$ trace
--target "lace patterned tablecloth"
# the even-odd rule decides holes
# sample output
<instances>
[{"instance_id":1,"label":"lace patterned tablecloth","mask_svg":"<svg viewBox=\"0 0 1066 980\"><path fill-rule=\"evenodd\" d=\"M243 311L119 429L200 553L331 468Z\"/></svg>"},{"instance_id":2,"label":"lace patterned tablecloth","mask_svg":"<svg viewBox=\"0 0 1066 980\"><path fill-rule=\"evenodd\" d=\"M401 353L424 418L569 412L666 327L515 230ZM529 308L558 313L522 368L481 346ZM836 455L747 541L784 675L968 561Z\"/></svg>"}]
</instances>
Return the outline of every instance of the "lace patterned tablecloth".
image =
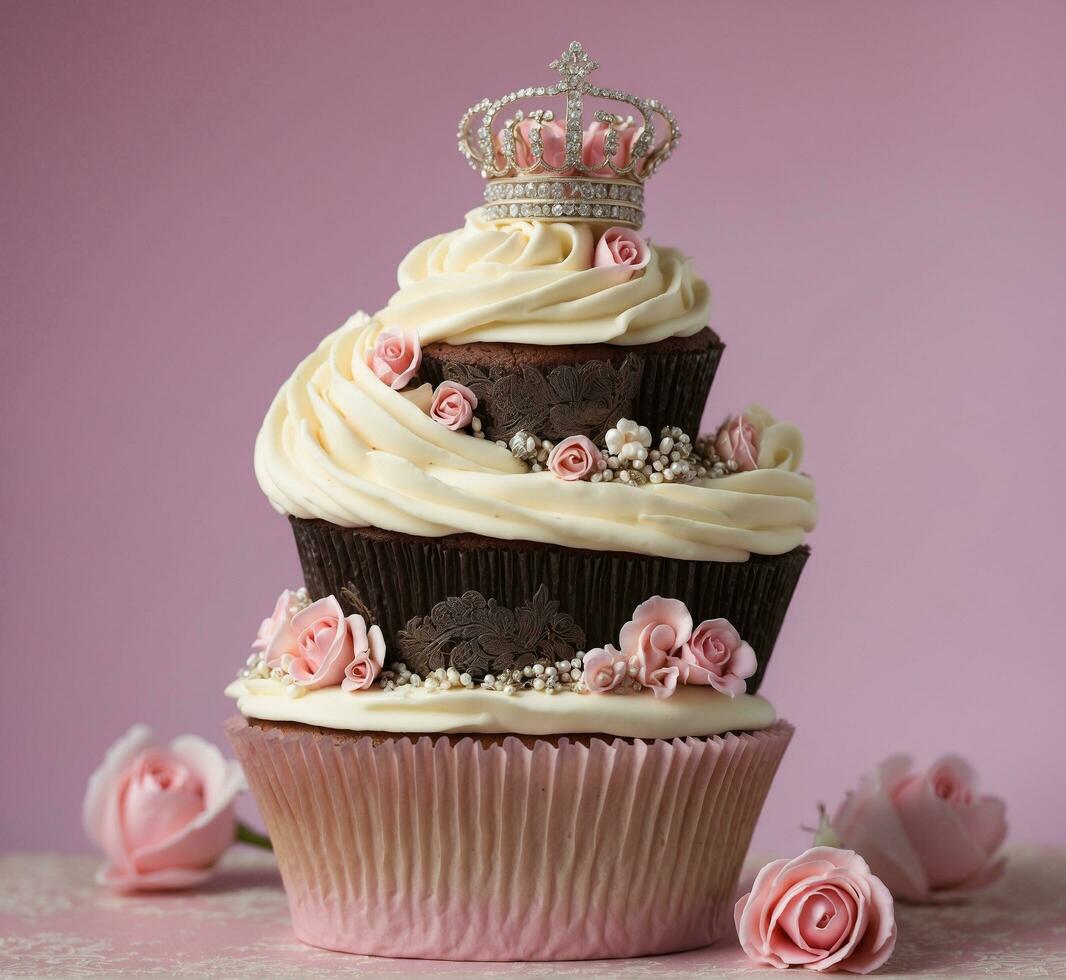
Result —
<instances>
[{"instance_id":1,"label":"lace patterned tablecloth","mask_svg":"<svg viewBox=\"0 0 1066 980\"><path fill-rule=\"evenodd\" d=\"M246 977L309 975L350 977L411 975L511 977L723 977L779 974L757 969L744 958L733 936L706 950L648 959L556 964L472 964L374 959L327 952L303 946L292 935L279 877L269 854L234 848L215 882L196 892L134 897L113 897L91 884L96 858L49 855L9 855L0 857L0 975L49 977L114 976ZM998 886L970 903L947 907L898 907L899 939L894 956L877 976L1066 976L1066 849L1012 848L1008 876Z\"/></svg>"}]
</instances>

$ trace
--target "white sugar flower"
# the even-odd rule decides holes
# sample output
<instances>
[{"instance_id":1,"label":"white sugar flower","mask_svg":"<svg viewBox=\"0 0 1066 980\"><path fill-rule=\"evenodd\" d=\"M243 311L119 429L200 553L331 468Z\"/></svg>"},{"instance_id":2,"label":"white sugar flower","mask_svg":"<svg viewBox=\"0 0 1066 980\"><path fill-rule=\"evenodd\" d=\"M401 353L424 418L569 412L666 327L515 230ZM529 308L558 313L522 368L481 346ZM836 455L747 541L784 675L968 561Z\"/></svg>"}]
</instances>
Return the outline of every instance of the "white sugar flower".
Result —
<instances>
[{"instance_id":1,"label":"white sugar flower","mask_svg":"<svg viewBox=\"0 0 1066 980\"><path fill-rule=\"evenodd\" d=\"M623 460L647 458L647 450L653 440L648 427L639 425L635 422L621 417L614 427L608 430L605 436L605 440L609 453L618 457Z\"/></svg>"}]
</instances>

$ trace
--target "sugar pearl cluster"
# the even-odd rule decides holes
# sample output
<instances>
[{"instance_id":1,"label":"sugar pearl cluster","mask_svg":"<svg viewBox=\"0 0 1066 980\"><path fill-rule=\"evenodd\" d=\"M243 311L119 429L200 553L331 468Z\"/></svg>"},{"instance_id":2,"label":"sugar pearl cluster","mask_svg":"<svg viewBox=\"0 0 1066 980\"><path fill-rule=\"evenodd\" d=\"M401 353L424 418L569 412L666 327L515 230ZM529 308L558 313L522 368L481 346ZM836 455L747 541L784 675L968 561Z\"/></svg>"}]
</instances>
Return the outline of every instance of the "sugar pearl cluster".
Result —
<instances>
[{"instance_id":1,"label":"sugar pearl cluster","mask_svg":"<svg viewBox=\"0 0 1066 980\"><path fill-rule=\"evenodd\" d=\"M522 689L528 689L550 695L563 691L579 692L585 689L581 683L583 654L579 653L569 660L561 660L552 665L547 665L540 663L503 671L496 675L487 674L481 682L481 689L511 695Z\"/></svg>"},{"instance_id":2,"label":"sugar pearl cluster","mask_svg":"<svg viewBox=\"0 0 1066 980\"><path fill-rule=\"evenodd\" d=\"M618 482L631 486L667 483L688 483L698 479L723 477L738 470L735 460L724 461L715 453L713 435L694 440L677 426L663 426L657 440L648 428L628 419L621 418L606 432L601 444L606 467L586 477L592 482ZM519 430L506 442L501 440L497 444L509 449L516 458L527 463L535 473L546 469L548 458L555 444L526 430Z\"/></svg>"},{"instance_id":3,"label":"sugar pearl cluster","mask_svg":"<svg viewBox=\"0 0 1066 980\"><path fill-rule=\"evenodd\" d=\"M550 664L538 663L521 668L505 669L495 674L486 674L480 682L475 681L469 673L461 672L455 667L440 667L425 677L413 672L402 662L393 663L378 677L378 683L385 692L403 689L424 689L428 694L453 690L478 690L503 694L509 696L525 690L551 695L562 692L589 693L583 681L583 652L577 652L573 658ZM617 693L640 692L643 688L638 679L639 665L635 659L631 662L619 661L615 669L626 674L615 689Z\"/></svg>"},{"instance_id":4,"label":"sugar pearl cluster","mask_svg":"<svg viewBox=\"0 0 1066 980\"><path fill-rule=\"evenodd\" d=\"M516 458L528 464L532 472L540 472L546 468L548 458L555 444L551 440L543 439L526 430L519 430L507 441L499 440L498 445L509 449Z\"/></svg>"},{"instance_id":5,"label":"sugar pearl cluster","mask_svg":"<svg viewBox=\"0 0 1066 980\"><path fill-rule=\"evenodd\" d=\"M424 677L411 671L404 662L393 663L380 675L378 682L386 692L406 688L423 689L430 693L454 690L472 690L477 689L511 695L524 688L552 695L563 690L578 692L584 690L581 684L583 654L578 653L574 658L558 662L553 665L537 664L487 675L478 684L469 674L454 667L441 667Z\"/></svg>"},{"instance_id":6,"label":"sugar pearl cluster","mask_svg":"<svg viewBox=\"0 0 1066 980\"><path fill-rule=\"evenodd\" d=\"M736 459L723 460L718 454L714 446L716 435L712 433L700 436L694 441L692 455L700 460L707 478L719 478L737 472L739 468Z\"/></svg>"},{"instance_id":7,"label":"sugar pearl cluster","mask_svg":"<svg viewBox=\"0 0 1066 980\"><path fill-rule=\"evenodd\" d=\"M552 440L544 439L529 431L523 429L515 433L509 441L498 440L497 444L504 448L508 448L515 458L528 464L532 472L540 472L546 468L548 458L555 444Z\"/></svg>"},{"instance_id":8,"label":"sugar pearl cluster","mask_svg":"<svg viewBox=\"0 0 1066 980\"><path fill-rule=\"evenodd\" d=\"M684 483L707 476L707 469L698 458L694 458L691 438L678 427L662 427L659 440L655 444L650 430L630 420L620 419L615 427L607 431L605 438L607 453L607 468L600 478L607 481L614 479L635 486L651 483L675 482Z\"/></svg>"},{"instance_id":9,"label":"sugar pearl cluster","mask_svg":"<svg viewBox=\"0 0 1066 980\"><path fill-rule=\"evenodd\" d=\"M404 662L395 662L379 676L378 682L386 692L404 688L423 688L428 692L445 691L453 689L473 689L475 684L470 674L451 667L437 669L425 677L412 672Z\"/></svg>"},{"instance_id":10,"label":"sugar pearl cluster","mask_svg":"<svg viewBox=\"0 0 1066 980\"><path fill-rule=\"evenodd\" d=\"M306 587L301 586L291 593L290 600L287 610L288 616L291 618L311 604L311 600L308 591Z\"/></svg>"}]
</instances>

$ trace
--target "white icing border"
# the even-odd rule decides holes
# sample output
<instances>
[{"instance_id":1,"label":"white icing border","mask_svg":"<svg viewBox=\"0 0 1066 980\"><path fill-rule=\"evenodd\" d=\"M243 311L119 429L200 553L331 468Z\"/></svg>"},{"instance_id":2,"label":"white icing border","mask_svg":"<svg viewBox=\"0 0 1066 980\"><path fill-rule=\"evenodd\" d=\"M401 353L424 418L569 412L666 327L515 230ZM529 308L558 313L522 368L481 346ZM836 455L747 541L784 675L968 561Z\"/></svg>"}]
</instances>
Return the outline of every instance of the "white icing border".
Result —
<instances>
[{"instance_id":1,"label":"white icing border","mask_svg":"<svg viewBox=\"0 0 1066 980\"><path fill-rule=\"evenodd\" d=\"M430 693L422 689L379 690L345 693L338 687L322 688L294 698L286 694L284 685L274 680L235 680L226 689L227 696L237 699L237 708L245 717L299 723L340 730L420 734L468 733L533 735L602 734L633 738L666 738L715 735L730 731L755 730L771 727L777 716L771 703L758 695L742 695L732 698L705 687L679 687L669 699L656 699L649 689L639 693L598 695L563 692L553 695L524 690L509 695L477 689Z\"/></svg>"}]
</instances>

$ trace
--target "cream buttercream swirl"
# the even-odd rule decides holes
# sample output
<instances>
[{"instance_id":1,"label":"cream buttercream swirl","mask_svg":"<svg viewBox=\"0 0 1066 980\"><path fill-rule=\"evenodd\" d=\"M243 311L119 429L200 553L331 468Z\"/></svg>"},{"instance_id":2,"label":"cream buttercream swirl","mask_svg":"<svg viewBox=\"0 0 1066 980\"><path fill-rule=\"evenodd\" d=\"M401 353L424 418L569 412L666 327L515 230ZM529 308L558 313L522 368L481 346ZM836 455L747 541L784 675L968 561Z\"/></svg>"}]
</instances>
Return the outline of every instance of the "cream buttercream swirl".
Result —
<instances>
[{"instance_id":1,"label":"cream buttercream swirl","mask_svg":"<svg viewBox=\"0 0 1066 980\"><path fill-rule=\"evenodd\" d=\"M743 561L751 554L781 554L799 545L816 521L813 481L801 473L802 439L796 427L763 416L759 470L684 485L666 483L633 489L623 484L557 480L550 472L531 473L505 447L442 427L426 414L432 395L430 385L399 393L381 382L367 365L367 354L384 325L358 313L300 364L273 401L256 442L255 467L260 486L278 511L302 518L320 518L342 526L367 526L431 537L467 532L495 538L695 560Z\"/></svg>"},{"instance_id":2,"label":"cream buttercream swirl","mask_svg":"<svg viewBox=\"0 0 1066 980\"><path fill-rule=\"evenodd\" d=\"M506 224L488 224L473 210L462 229L433 237L416 246L401 263L398 274L399 289L377 317L385 326L417 329L423 343L493 341L547 345L606 343L618 345L650 344L671 337L693 335L708 324L710 299L708 285L694 274L689 260L675 249L652 245L650 259L642 273L631 278L631 270L617 266L592 266L598 235L606 226L516 220Z\"/></svg>"},{"instance_id":3,"label":"cream buttercream swirl","mask_svg":"<svg viewBox=\"0 0 1066 980\"><path fill-rule=\"evenodd\" d=\"M742 695L732 698L707 688L679 687L670 699L656 699L651 692L602 695L563 692L552 696L525 690L511 695L479 690L458 690L431 693L421 689L346 693L338 687L321 688L298 697L287 696L284 685L271 679L234 680L226 690L244 716L265 720L293 722L340 730L400 733L508 733L537 736L596 733L631 738L703 737L731 731L759 730L771 726L777 718L771 703L758 695Z\"/></svg>"}]
</instances>

